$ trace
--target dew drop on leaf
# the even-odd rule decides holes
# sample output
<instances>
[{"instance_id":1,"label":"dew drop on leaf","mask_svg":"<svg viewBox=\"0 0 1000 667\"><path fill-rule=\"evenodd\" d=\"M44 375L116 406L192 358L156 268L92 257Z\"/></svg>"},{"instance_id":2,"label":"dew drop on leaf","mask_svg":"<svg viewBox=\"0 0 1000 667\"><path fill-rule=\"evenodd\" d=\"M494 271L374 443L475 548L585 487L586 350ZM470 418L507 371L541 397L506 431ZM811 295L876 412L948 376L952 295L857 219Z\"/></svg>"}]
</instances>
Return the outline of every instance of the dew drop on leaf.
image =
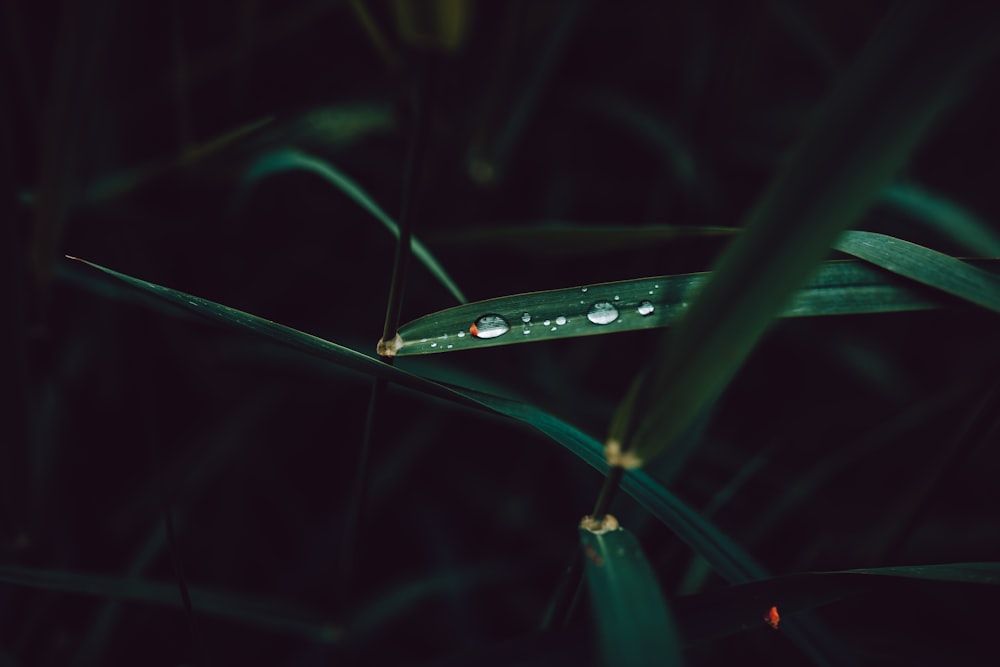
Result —
<instances>
[{"instance_id":1,"label":"dew drop on leaf","mask_svg":"<svg viewBox=\"0 0 1000 667\"><path fill-rule=\"evenodd\" d=\"M527 313L523 313L521 317L521 321L526 324L529 323L531 318L529 313L525 312Z\"/></svg>"},{"instance_id":2,"label":"dew drop on leaf","mask_svg":"<svg viewBox=\"0 0 1000 667\"><path fill-rule=\"evenodd\" d=\"M475 337L482 339L496 338L506 333L510 330L509 324L502 316L494 314L486 314L476 319L470 327L469 331Z\"/></svg>"},{"instance_id":3,"label":"dew drop on leaf","mask_svg":"<svg viewBox=\"0 0 1000 667\"><path fill-rule=\"evenodd\" d=\"M637 311L640 315L645 316L651 315L654 311L655 307L649 300L642 300L637 307Z\"/></svg>"},{"instance_id":4,"label":"dew drop on leaf","mask_svg":"<svg viewBox=\"0 0 1000 667\"><path fill-rule=\"evenodd\" d=\"M563 316L558 316L555 321L556 324L562 326L560 325L565 325L567 321L567 318Z\"/></svg>"},{"instance_id":5,"label":"dew drop on leaf","mask_svg":"<svg viewBox=\"0 0 1000 667\"><path fill-rule=\"evenodd\" d=\"M592 323L601 325L608 324L616 320L619 316L619 311L611 302L605 301L599 301L592 305L587 314L587 319Z\"/></svg>"}]
</instances>

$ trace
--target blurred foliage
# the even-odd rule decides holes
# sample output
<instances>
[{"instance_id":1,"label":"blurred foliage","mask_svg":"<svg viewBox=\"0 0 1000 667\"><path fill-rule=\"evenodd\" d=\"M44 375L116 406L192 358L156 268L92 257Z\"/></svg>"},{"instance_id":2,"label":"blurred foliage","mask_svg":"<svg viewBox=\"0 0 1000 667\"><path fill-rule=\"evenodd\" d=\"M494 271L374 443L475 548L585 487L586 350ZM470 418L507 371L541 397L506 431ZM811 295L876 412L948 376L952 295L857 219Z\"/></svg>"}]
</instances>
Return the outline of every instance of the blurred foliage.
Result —
<instances>
[{"instance_id":1,"label":"blurred foliage","mask_svg":"<svg viewBox=\"0 0 1000 667\"><path fill-rule=\"evenodd\" d=\"M97 278L65 269L67 253L285 324L372 355L385 312L395 239L366 211L314 173L290 169L247 188L247 173L261 157L292 149L333 164L391 216L399 210L415 73L428 70L434 109L415 229L469 299L709 269L724 242L713 234L576 254L540 241L528 254L512 244L462 243L476 228L566 222L595 230L642 225L734 226L742 220L890 6L886 2L622 3L567 0L435 3L415 22L393 2L277 1L136 3L7 1L0 22L0 205L4 214L3 460L0 464L0 563L19 572L95 573L77 583L173 582L176 560L194 589L231 610L235 600L270 600L328 628L323 641L258 629L231 615L198 612L142 603L138 585L121 602L0 583L0 665L145 664L579 664L598 660L587 613L556 633L535 633L569 554L578 548L577 522L592 506L602 476L532 429L393 385L377 428L355 585L360 600L347 619L336 618L338 548L369 396L369 380L165 307L155 311ZM706 418L699 442L669 488L776 574L1000 560L997 424L1000 327L993 312L965 309L783 321L771 328ZM995 130L999 102L983 84L967 88L912 157L899 183L859 225L955 255L989 247L1000 232ZM614 410L659 338L652 330L397 360L400 370L520 399L601 439ZM993 589L951 580L856 588L853 577L812 579L829 603L814 613L859 664L992 664ZM701 628L702 595L738 595L647 511L623 495L612 511L641 543L680 629ZM757 617L748 631L686 646L686 664L803 664L799 649ZM405 289L404 322L456 303L431 273L414 269ZM162 533L165 506L175 521L176 559ZM994 62L981 81L1000 74Z\"/></svg>"}]
</instances>

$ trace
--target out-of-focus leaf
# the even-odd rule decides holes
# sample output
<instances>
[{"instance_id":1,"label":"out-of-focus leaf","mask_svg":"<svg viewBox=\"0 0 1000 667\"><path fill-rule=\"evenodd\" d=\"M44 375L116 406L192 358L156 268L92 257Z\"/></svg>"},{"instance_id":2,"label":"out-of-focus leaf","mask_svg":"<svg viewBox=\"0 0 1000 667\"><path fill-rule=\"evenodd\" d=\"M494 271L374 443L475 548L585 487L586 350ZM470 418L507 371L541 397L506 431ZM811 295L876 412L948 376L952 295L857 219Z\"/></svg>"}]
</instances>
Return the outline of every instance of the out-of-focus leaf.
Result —
<instances>
[{"instance_id":1,"label":"out-of-focus leaf","mask_svg":"<svg viewBox=\"0 0 1000 667\"><path fill-rule=\"evenodd\" d=\"M304 171L318 175L333 185L378 220L398 239L400 234L398 224L352 179L322 159L293 149L284 149L263 155L250 166L246 174L246 184L249 186L264 178L279 173L294 170ZM455 298L460 303L465 303L467 299L440 263L415 236L411 242L411 249L416 257Z\"/></svg>"},{"instance_id":2,"label":"out-of-focus leaf","mask_svg":"<svg viewBox=\"0 0 1000 667\"><path fill-rule=\"evenodd\" d=\"M608 437L609 451L629 450L636 463L650 459L672 445L704 407L718 396L796 290L810 277L840 233L861 218L886 182L899 171L944 108L955 102L977 68L1000 48L995 36L1000 26L1000 8L973 17L934 7L933 3L897 3L827 102L821 106L799 145L750 213L742 233L726 248L705 288L652 361L636 392L636 404L624 403Z\"/></svg>"},{"instance_id":3,"label":"out-of-focus leaf","mask_svg":"<svg viewBox=\"0 0 1000 667\"><path fill-rule=\"evenodd\" d=\"M985 221L958 204L938 194L932 193L925 188L912 183L895 183L888 186L881 191L879 198L880 203L898 210L923 223L977 256L994 257L1000 256L1000 234Z\"/></svg>"},{"instance_id":4,"label":"out-of-focus leaf","mask_svg":"<svg viewBox=\"0 0 1000 667\"><path fill-rule=\"evenodd\" d=\"M592 530L581 526L580 530L591 608L596 621L605 664L641 667L651 664L682 665L678 635L656 578L637 540L623 528Z\"/></svg>"},{"instance_id":5,"label":"out-of-focus leaf","mask_svg":"<svg viewBox=\"0 0 1000 667\"><path fill-rule=\"evenodd\" d=\"M341 630L327 620L283 604L219 592L197 587L190 587L192 605L198 612L231 620L264 630L306 638L317 642L330 644L339 641ZM154 582L98 575L0 565L0 582L38 589L147 603L182 609L182 604L175 584Z\"/></svg>"}]
</instances>

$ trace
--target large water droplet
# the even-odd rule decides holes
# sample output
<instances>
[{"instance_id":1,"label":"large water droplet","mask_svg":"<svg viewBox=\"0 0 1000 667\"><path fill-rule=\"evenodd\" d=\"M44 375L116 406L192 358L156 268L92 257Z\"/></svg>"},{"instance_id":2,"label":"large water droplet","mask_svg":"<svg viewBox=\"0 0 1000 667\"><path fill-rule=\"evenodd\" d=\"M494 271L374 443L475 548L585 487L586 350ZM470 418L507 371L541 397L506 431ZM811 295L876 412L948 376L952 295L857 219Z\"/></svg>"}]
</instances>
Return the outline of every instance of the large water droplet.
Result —
<instances>
[{"instance_id":1,"label":"large water droplet","mask_svg":"<svg viewBox=\"0 0 1000 667\"><path fill-rule=\"evenodd\" d=\"M645 316L651 315L654 311L655 307L649 300L642 300L637 307L637 311L640 315Z\"/></svg>"},{"instance_id":2,"label":"large water droplet","mask_svg":"<svg viewBox=\"0 0 1000 667\"><path fill-rule=\"evenodd\" d=\"M616 320L619 316L619 311L611 302L605 301L599 301L592 305L587 314L588 320L596 324L608 324Z\"/></svg>"},{"instance_id":3,"label":"large water droplet","mask_svg":"<svg viewBox=\"0 0 1000 667\"><path fill-rule=\"evenodd\" d=\"M567 318L563 316L558 316L555 321L556 324L562 326L560 325L565 325L567 322Z\"/></svg>"},{"instance_id":4,"label":"large water droplet","mask_svg":"<svg viewBox=\"0 0 1000 667\"><path fill-rule=\"evenodd\" d=\"M494 314L487 314L477 318L470 327L470 333L475 337L482 339L488 339L498 337L506 333L510 330L509 324L502 316Z\"/></svg>"}]
</instances>

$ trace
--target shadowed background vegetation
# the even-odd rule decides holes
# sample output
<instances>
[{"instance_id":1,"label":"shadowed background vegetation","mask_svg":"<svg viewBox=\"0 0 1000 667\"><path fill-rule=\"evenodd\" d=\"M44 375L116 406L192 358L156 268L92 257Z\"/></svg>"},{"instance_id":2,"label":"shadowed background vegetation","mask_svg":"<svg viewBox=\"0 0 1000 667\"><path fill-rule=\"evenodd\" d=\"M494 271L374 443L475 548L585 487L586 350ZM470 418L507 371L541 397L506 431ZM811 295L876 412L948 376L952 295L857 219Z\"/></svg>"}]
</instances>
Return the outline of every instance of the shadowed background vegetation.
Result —
<instances>
[{"instance_id":1,"label":"shadowed background vegetation","mask_svg":"<svg viewBox=\"0 0 1000 667\"><path fill-rule=\"evenodd\" d=\"M414 231L469 300L709 269L796 145L889 10L889 3L628 3L592 2L427 3L459 23L426 39L404 3L300 2L9 2L3 7L0 73L0 200L5 238L3 456L0 467L0 665L194 664L381 665L599 664L591 617L583 607L560 630L537 632L603 480L600 474L530 425L459 403L420 383L391 384L375 420L365 503L349 591L337 574L372 383L365 366L337 366L190 314L63 258L67 254L272 320L372 356L384 322L396 237L356 197L356 187L393 218L402 206L407 145L420 132L428 144L412 188ZM810 610L852 664L991 664L996 571L959 568L940 575L873 577L842 570L1000 561L997 314L953 299L937 310L779 320L698 423L686 456L663 454L645 470L779 578L733 588L655 514L621 493L611 511L636 536L667 601L688 665L805 664L805 654L762 618L772 604ZM962 257L999 257L996 62L984 58L974 82L960 88L903 169L856 225ZM396 369L531 405L601 440L636 374L655 362L663 330L644 330L398 359ZM404 322L457 304L455 296L417 257L412 261L401 310ZM960 41L941 11L942 34L921 33L929 48ZM425 123L414 121L413 91L430 106ZM189 588L194 612L184 613L177 573ZM674 239L653 231L666 225L688 228Z\"/></svg>"}]
</instances>

